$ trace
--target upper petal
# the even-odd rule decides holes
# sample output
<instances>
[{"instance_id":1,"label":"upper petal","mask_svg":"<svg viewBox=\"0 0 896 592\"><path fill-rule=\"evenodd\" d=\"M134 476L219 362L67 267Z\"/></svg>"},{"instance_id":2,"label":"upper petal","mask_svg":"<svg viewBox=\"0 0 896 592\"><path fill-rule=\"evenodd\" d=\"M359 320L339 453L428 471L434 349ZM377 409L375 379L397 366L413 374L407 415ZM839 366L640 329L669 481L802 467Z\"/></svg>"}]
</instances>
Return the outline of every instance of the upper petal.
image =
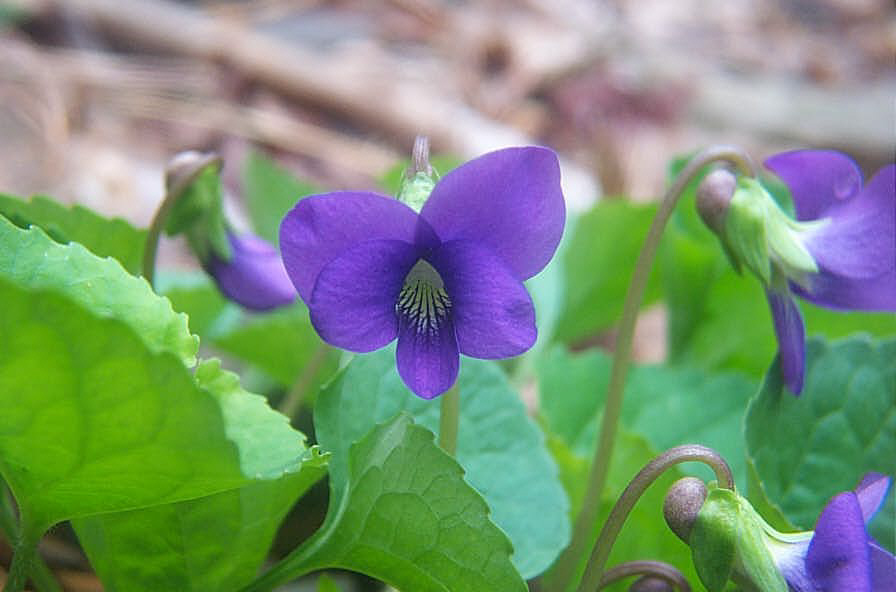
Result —
<instances>
[{"instance_id":1,"label":"upper petal","mask_svg":"<svg viewBox=\"0 0 896 592\"><path fill-rule=\"evenodd\" d=\"M839 592L847 590L855 592L872 592L871 583L871 563L868 537L865 527L860 506L856 496L852 491L836 495L826 506L819 517L806 557L806 567L814 583L823 592Z\"/></svg>"},{"instance_id":2,"label":"upper petal","mask_svg":"<svg viewBox=\"0 0 896 592\"><path fill-rule=\"evenodd\" d=\"M399 374L407 386L418 396L425 399L431 399L447 391L457 379L459 368L459 353L453 325L450 315L446 316L433 330L421 330L420 326L403 315L399 315L398 341L396 351L396 361Z\"/></svg>"},{"instance_id":3,"label":"upper petal","mask_svg":"<svg viewBox=\"0 0 896 592\"><path fill-rule=\"evenodd\" d=\"M854 490L858 500L863 516L863 520L867 523L877 511L883 502L889 489L891 482L890 477L881 473L873 472L866 473L860 482Z\"/></svg>"},{"instance_id":4,"label":"upper petal","mask_svg":"<svg viewBox=\"0 0 896 592\"><path fill-rule=\"evenodd\" d=\"M323 340L335 346L355 352L369 352L384 346L396 337L398 328L395 305L405 277L418 258L418 249L413 245L399 240L368 240L353 246L328 263L320 270L309 304L311 322Z\"/></svg>"},{"instance_id":5,"label":"upper petal","mask_svg":"<svg viewBox=\"0 0 896 592\"><path fill-rule=\"evenodd\" d=\"M853 160L840 152L820 150L799 150L777 154L770 157L764 163L767 168L772 171L789 187L794 204L797 219L802 221L817 219L825 215L828 209L857 194L861 190L862 176L860 170Z\"/></svg>"},{"instance_id":6,"label":"upper petal","mask_svg":"<svg viewBox=\"0 0 896 592\"><path fill-rule=\"evenodd\" d=\"M790 295L767 290L766 293L773 317L774 327L779 346L779 356L781 373L786 385L793 394L800 395L803 385L805 366L805 333L803 321L799 310Z\"/></svg>"},{"instance_id":7,"label":"upper petal","mask_svg":"<svg viewBox=\"0 0 896 592\"><path fill-rule=\"evenodd\" d=\"M280 229L280 245L285 267L300 296L306 303L310 300L318 274L325 265L348 249L365 240L379 239L396 240L412 243L418 240L425 242L432 239L432 232L413 210L397 200L374 193L364 192L335 192L308 197L302 200L284 217Z\"/></svg>"},{"instance_id":8,"label":"upper petal","mask_svg":"<svg viewBox=\"0 0 896 592\"><path fill-rule=\"evenodd\" d=\"M237 236L230 233L229 238L232 249L231 261L222 260L213 255L205 266L221 291L229 298L247 308L255 310L267 310L289 304L295 300L296 291L285 270L280 255L274 246L253 235Z\"/></svg>"},{"instance_id":9,"label":"upper petal","mask_svg":"<svg viewBox=\"0 0 896 592\"><path fill-rule=\"evenodd\" d=\"M486 248L471 240L455 240L445 243L428 258L442 278L452 304L451 313L454 323L460 352L473 357L490 359L510 357L523 353L533 345L537 337L534 306L525 287L504 264L503 260Z\"/></svg>"},{"instance_id":10,"label":"upper petal","mask_svg":"<svg viewBox=\"0 0 896 592\"><path fill-rule=\"evenodd\" d=\"M468 239L482 243L500 257L517 279L524 280L538 273L550 260L561 238L565 221L565 204L560 185L560 170L556 154L547 148L526 147L499 150L470 161L445 175L437 184L421 212L442 240Z\"/></svg>"},{"instance_id":11,"label":"upper petal","mask_svg":"<svg viewBox=\"0 0 896 592\"><path fill-rule=\"evenodd\" d=\"M822 270L827 273L848 278L861 279L896 273L896 164L881 169L861 191L854 196L830 207L825 214L827 222L818 228L804 233L805 244Z\"/></svg>"}]
</instances>

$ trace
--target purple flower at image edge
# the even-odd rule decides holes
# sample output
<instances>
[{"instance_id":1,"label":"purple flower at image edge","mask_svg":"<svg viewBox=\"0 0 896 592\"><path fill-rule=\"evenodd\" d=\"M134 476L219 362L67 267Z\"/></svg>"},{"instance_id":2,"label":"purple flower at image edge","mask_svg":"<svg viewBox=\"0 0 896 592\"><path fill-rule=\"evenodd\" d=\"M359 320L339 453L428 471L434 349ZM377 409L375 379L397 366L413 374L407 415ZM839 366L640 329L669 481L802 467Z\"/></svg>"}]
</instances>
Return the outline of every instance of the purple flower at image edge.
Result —
<instances>
[{"instance_id":1,"label":"purple flower at image edge","mask_svg":"<svg viewBox=\"0 0 896 592\"><path fill-rule=\"evenodd\" d=\"M523 354L537 339L533 303L522 282L539 272L552 258L563 232L565 212L556 153L540 146L498 150L468 162L440 178L419 214L399 200L370 192L337 192L307 197L285 216L280 228L280 243L286 269L301 298L308 304L313 325L324 341L353 352L368 352L384 347L397 338L396 361L400 376L415 394L429 400L450 388L458 376L460 354L489 360Z\"/></svg>"},{"instance_id":2,"label":"purple flower at image edge","mask_svg":"<svg viewBox=\"0 0 896 592\"><path fill-rule=\"evenodd\" d=\"M230 261L225 261L212 254L205 266L206 271L212 276L221 292L230 299L248 309L259 311L266 311L290 304L295 300L296 291L286 272L280 255L276 248L265 240L251 234L237 235L228 233L232 254Z\"/></svg>"},{"instance_id":3,"label":"purple flower at image edge","mask_svg":"<svg viewBox=\"0 0 896 592\"><path fill-rule=\"evenodd\" d=\"M896 557L884 549L868 534L866 525L885 499L891 480L884 474L868 473L854 490L838 494L826 505L819 517L811 539L794 545L776 545L771 551L780 570L792 592L883 592L892 590L896 579Z\"/></svg>"},{"instance_id":4,"label":"purple flower at image edge","mask_svg":"<svg viewBox=\"0 0 896 592\"><path fill-rule=\"evenodd\" d=\"M896 311L896 165L889 165L879 170L863 188L861 171L852 159L840 152L805 150L776 154L765 161L765 166L779 177L790 189L797 220L801 222L816 222L800 234L800 239L818 265L818 272L809 274L807 286L789 281L789 290L767 292L779 346L782 375L790 391L799 395L803 386L805 359L805 332L801 315L792 297L792 293L817 305L839 310L870 311Z\"/></svg>"}]
</instances>

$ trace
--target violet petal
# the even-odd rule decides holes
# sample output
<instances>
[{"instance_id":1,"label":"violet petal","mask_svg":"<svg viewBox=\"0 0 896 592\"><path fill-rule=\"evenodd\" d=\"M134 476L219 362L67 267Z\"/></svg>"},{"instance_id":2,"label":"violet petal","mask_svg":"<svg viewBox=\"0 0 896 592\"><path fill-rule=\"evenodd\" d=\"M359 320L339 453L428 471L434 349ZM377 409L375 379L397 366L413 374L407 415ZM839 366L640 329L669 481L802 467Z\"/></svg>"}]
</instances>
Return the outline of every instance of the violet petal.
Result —
<instances>
[{"instance_id":1,"label":"violet petal","mask_svg":"<svg viewBox=\"0 0 896 592\"><path fill-rule=\"evenodd\" d=\"M219 289L230 299L249 309L263 311L287 305L295 301L296 291L287 274L280 256L275 247L262 239L250 234L239 236L228 234L232 250L232 256L230 262L219 259L213 255L206 265L206 269L215 281Z\"/></svg>"},{"instance_id":2,"label":"violet petal","mask_svg":"<svg viewBox=\"0 0 896 592\"><path fill-rule=\"evenodd\" d=\"M871 590L874 592L886 592L892 590L893 584L896 580L896 557L878 545L873 541L869 541L869 547L871 566Z\"/></svg>"},{"instance_id":3,"label":"violet petal","mask_svg":"<svg viewBox=\"0 0 896 592\"><path fill-rule=\"evenodd\" d=\"M285 217L280 228L280 245L286 269L300 296L307 303L311 298L317 276L325 265L345 251L363 241L375 239L398 240L413 244L423 234L422 243L434 240L431 229L409 207L394 199L368 192L336 192L303 198Z\"/></svg>"},{"instance_id":4,"label":"violet petal","mask_svg":"<svg viewBox=\"0 0 896 592\"><path fill-rule=\"evenodd\" d=\"M844 492L834 497L826 506L819 517L806 557L806 567L813 581L822 592L839 592L847 590L854 592L871 592L871 562L868 537L857 496L852 492Z\"/></svg>"},{"instance_id":5,"label":"violet petal","mask_svg":"<svg viewBox=\"0 0 896 592\"><path fill-rule=\"evenodd\" d=\"M396 300L408 272L418 258L418 251L414 245L399 240L370 240L361 242L343 252L320 270L309 304L312 324L323 340L332 345L355 352L369 352L384 346L393 340L399 331L395 308Z\"/></svg>"},{"instance_id":6,"label":"violet petal","mask_svg":"<svg viewBox=\"0 0 896 592\"><path fill-rule=\"evenodd\" d=\"M837 310L876 311L896 311L896 272L887 274L870 279L858 280L852 280L826 273L822 269L822 273L810 277L811 291L806 290L799 286L791 284L792 290L802 298L818 305Z\"/></svg>"},{"instance_id":7,"label":"violet petal","mask_svg":"<svg viewBox=\"0 0 896 592\"><path fill-rule=\"evenodd\" d=\"M460 352L473 357L491 359L511 357L523 353L533 345L537 336L534 305L525 287L506 267L501 259L482 246L467 240L454 240L444 244L428 258L442 278L452 302L452 314Z\"/></svg>"},{"instance_id":8,"label":"violet petal","mask_svg":"<svg viewBox=\"0 0 896 592\"><path fill-rule=\"evenodd\" d=\"M861 481L854 490L861 508L863 520L867 523L877 511L885 499L891 483L891 479L886 475L875 472L869 472L863 476Z\"/></svg>"},{"instance_id":9,"label":"violet petal","mask_svg":"<svg viewBox=\"0 0 896 592\"><path fill-rule=\"evenodd\" d=\"M794 204L797 219L803 221L817 219L824 216L828 209L855 195L861 190L862 176L860 170L853 160L840 152L820 150L799 150L774 155L765 161L764 166L772 171L789 187Z\"/></svg>"},{"instance_id":10,"label":"violet petal","mask_svg":"<svg viewBox=\"0 0 896 592\"><path fill-rule=\"evenodd\" d=\"M774 327L779 346L779 356L781 372L786 385L793 394L800 395L803 385L805 366L805 334L802 316L794 301L789 294L780 294L767 289L766 293L773 317Z\"/></svg>"},{"instance_id":11,"label":"violet petal","mask_svg":"<svg viewBox=\"0 0 896 592\"><path fill-rule=\"evenodd\" d=\"M425 399L431 399L447 391L457 379L459 368L459 353L451 316L444 317L436 331L419 331L417 325L411 322L404 315L399 315L398 341L396 351L396 361L399 374L407 386L418 396Z\"/></svg>"},{"instance_id":12,"label":"violet petal","mask_svg":"<svg viewBox=\"0 0 896 592\"><path fill-rule=\"evenodd\" d=\"M560 184L560 170L556 154L549 149L538 147L504 149L481 156L446 174L437 184L421 212L442 240L469 239L485 245L501 258L517 279L524 280L538 273L553 256L562 235L565 219L565 206Z\"/></svg>"},{"instance_id":13,"label":"violet petal","mask_svg":"<svg viewBox=\"0 0 896 592\"><path fill-rule=\"evenodd\" d=\"M896 274L896 165L890 165L880 170L860 193L828 209L824 218L828 222L816 230L805 233L805 244L822 270L826 273L857 279L871 278L887 273Z\"/></svg>"}]
</instances>

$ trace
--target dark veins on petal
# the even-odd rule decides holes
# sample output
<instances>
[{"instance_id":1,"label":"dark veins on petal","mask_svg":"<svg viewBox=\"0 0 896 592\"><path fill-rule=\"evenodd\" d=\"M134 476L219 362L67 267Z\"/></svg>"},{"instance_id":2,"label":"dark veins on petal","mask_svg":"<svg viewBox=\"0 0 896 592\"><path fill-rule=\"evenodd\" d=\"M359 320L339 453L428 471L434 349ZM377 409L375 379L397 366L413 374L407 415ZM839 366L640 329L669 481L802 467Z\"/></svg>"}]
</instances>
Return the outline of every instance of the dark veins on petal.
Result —
<instances>
[{"instance_id":1,"label":"dark veins on petal","mask_svg":"<svg viewBox=\"0 0 896 592\"><path fill-rule=\"evenodd\" d=\"M444 288L443 282L437 271L427 262L421 259L415 265L408 274L396 303L396 313L405 318L418 334L425 334L433 335L438 332L451 309L451 300Z\"/></svg>"}]
</instances>

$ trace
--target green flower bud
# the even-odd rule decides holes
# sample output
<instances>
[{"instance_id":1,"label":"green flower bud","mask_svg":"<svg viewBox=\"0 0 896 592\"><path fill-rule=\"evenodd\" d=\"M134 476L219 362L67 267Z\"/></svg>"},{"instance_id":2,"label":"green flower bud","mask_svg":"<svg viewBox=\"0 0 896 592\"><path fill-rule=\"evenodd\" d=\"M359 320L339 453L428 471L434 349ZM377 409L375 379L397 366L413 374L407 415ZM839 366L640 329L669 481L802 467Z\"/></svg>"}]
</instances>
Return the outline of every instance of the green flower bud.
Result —
<instances>
[{"instance_id":1,"label":"green flower bud","mask_svg":"<svg viewBox=\"0 0 896 592\"><path fill-rule=\"evenodd\" d=\"M747 592L788 592L788 586L777 566L772 553L775 544L783 543L794 535L782 535L767 525L746 499L731 490L716 488L710 490L690 533L689 542L695 567L700 578L710 592L722 591L730 578Z\"/></svg>"},{"instance_id":2,"label":"green flower bud","mask_svg":"<svg viewBox=\"0 0 896 592\"><path fill-rule=\"evenodd\" d=\"M428 138L419 135L415 140L412 156L412 162L402 179L397 199L410 207L416 212L420 212L435 186L436 181L433 177L433 170L429 162L429 147Z\"/></svg>"},{"instance_id":3,"label":"green flower bud","mask_svg":"<svg viewBox=\"0 0 896 592\"><path fill-rule=\"evenodd\" d=\"M222 195L219 173L222 162L217 155L188 151L177 155L170 160L166 168L166 203L170 204L165 223L165 233L170 236L184 233L193 251L201 261L206 262L214 256L223 261L230 261L232 254L228 233L228 227L223 209Z\"/></svg>"},{"instance_id":4,"label":"green flower bud","mask_svg":"<svg viewBox=\"0 0 896 592\"><path fill-rule=\"evenodd\" d=\"M717 234L730 261L738 272L745 266L767 286L780 288L788 280L804 286L808 285L808 275L818 271L817 264L804 243L804 236L827 222L798 222L785 213L756 178L742 176L735 180L730 172L719 170L708 175L698 188L697 207L703 222Z\"/></svg>"}]
</instances>

